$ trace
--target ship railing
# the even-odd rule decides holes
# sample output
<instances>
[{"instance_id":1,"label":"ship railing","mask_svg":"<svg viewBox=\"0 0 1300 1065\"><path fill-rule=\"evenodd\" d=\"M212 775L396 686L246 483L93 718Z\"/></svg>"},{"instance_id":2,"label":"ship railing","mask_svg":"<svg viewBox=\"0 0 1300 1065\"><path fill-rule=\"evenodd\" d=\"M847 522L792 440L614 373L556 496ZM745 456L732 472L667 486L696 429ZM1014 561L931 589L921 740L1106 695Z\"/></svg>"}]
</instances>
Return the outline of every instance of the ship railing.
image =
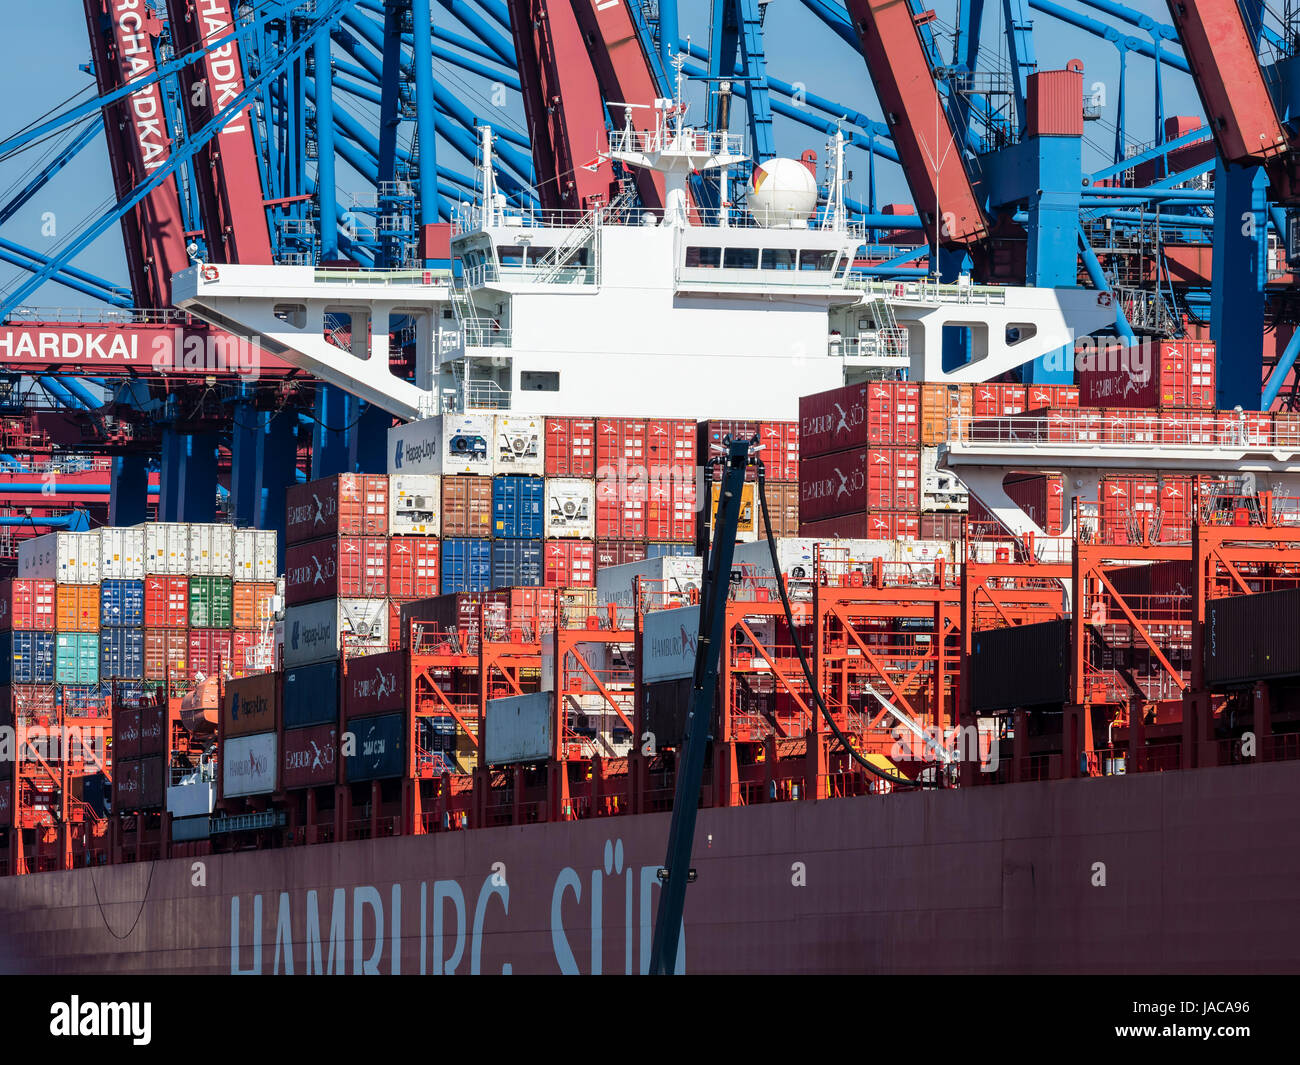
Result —
<instances>
[{"instance_id":1,"label":"ship railing","mask_svg":"<svg viewBox=\"0 0 1300 1065\"><path fill-rule=\"evenodd\" d=\"M944 283L926 279L891 280L866 277L850 276L847 282L849 288L862 289L867 296L896 303L996 305L1005 305L1007 297L1006 287L955 283Z\"/></svg>"},{"instance_id":2,"label":"ship railing","mask_svg":"<svg viewBox=\"0 0 1300 1065\"><path fill-rule=\"evenodd\" d=\"M608 139L611 153L644 154L666 151L716 155L743 155L742 141L740 135L690 127L683 127L675 130L662 128L642 130L628 127L612 130Z\"/></svg>"},{"instance_id":3,"label":"ship railing","mask_svg":"<svg viewBox=\"0 0 1300 1065\"><path fill-rule=\"evenodd\" d=\"M845 337L833 332L828 339L829 355L855 358L867 358L907 365L910 360L908 331L904 328L889 328L861 332L855 337Z\"/></svg>"},{"instance_id":4,"label":"ship railing","mask_svg":"<svg viewBox=\"0 0 1300 1065\"><path fill-rule=\"evenodd\" d=\"M1219 741L1219 765L1246 765L1261 762L1290 761L1300 759L1300 732L1255 736L1249 741L1244 737L1236 737Z\"/></svg>"},{"instance_id":5,"label":"ship railing","mask_svg":"<svg viewBox=\"0 0 1300 1065\"><path fill-rule=\"evenodd\" d=\"M447 269L395 270L377 270L342 268L316 268L313 273L313 280L318 283L355 285L360 284L380 286L408 286L412 285L429 286L439 285L446 286L451 284L453 274Z\"/></svg>"},{"instance_id":6,"label":"ship railing","mask_svg":"<svg viewBox=\"0 0 1300 1065\"><path fill-rule=\"evenodd\" d=\"M510 329L502 327L499 321L493 318L468 318L463 320L462 332L463 342L466 347L483 348L508 348L512 346L512 334Z\"/></svg>"},{"instance_id":7,"label":"ship railing","mask_svg":"<svg viewBox=\"0 0 1300 1065\"><path fill-rule=\"evenodd\" d=\"M23 321L37 323L68 324L136 324L181 326L201 323L187 312L171 309L137 308L104 308L100 309L21 306L10 311L5 320L10 322Z\"/></svg>"},{"instance_id":8,"label":"ship railing","mask_svg":"<svg viewBox=\"0 0 1300 1065\"><path fill-rule=\"evenodd\" d=\"M1122 412L1104 412L1096 408L1073 409L1054 410L1045 415L1033 413L993 417L959 415L948 418L948 438L975 447L986 446L1000 449L1009 446L1039 451L1045 444L1106 451L1123 450L1144 451L1156 446L1214 453L1226 448L1292 453L1300 450L1300 438L1288 427L1278 428L1267 413L1133 410Z\"/></svg>"}]
</instances>

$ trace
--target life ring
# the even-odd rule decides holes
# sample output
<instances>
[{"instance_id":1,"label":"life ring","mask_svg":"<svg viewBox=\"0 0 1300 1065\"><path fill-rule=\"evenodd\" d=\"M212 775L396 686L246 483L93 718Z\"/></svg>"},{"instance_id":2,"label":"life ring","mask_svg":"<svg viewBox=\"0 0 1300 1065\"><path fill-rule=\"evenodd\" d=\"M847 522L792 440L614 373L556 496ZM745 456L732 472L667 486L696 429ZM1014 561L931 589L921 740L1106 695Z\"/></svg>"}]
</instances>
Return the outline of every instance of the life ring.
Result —
<instances>
[{"instance_id":1,"label":"life ring","mask_svg":"<svg viewBox=\"0 0 1300 1065\"><path fill-rule=\"evenodd\" d=\"M212 265L206 265L201 268L201 276L204 281L217 281L219 278L219 272L216 266Z\"/></svg>"},{"instance_id":2,"label":"life ring","mask_svg":"<svg viewBox=\"0 0 1300 1065\"><path fill-rule=\"evenodd\" d=\"M1107 291L1098 292L1097 301L1098 305L1103 307L1112 305L1113 297L1111 293Z\"/></svg>"}]
</instances>

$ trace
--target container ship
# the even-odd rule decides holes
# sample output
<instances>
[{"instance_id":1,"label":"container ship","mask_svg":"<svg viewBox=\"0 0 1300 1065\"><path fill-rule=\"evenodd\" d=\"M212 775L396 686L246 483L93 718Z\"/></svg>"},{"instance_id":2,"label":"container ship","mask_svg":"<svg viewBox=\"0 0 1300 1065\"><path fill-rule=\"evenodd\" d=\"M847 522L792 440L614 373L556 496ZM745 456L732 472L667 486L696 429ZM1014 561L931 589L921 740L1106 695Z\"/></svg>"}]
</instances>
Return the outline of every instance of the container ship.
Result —
<instances>
[{"instance_id":1,"label":"container ship","mask_svg":"<svg viewBox=\"0 0 1300 1065\"><path fill-rule=\"evenodd\" d=\"M530 211L501 191L492 130L479 129L477 195L421 237L441 268L396 271L199 261L170 279L176 307L380 411L386 471L344 472L288 487L272 531L184 521L61 531L23 542L0 599L1 720L17 755L0 763L0 969L28 973L647 973L701 637L718 646L719 665L677 972L1256 972L1300 969L1294 797L1300 785L1300 414L1217 409L1217 347L1186 321L1180 338L1119 336L1109 288L974 283L969 273L882 279L863 267L864 227L846 203L843 133L833 133L823 188L809 159L755 162L743 207L699 193L749 162L735 135L690 125L679 95L627 110L601 157L629 176L607 199ZM736 439L753 440L719 633L704 630L700 598L721 515L718 457ZM1031 122L1050 137L1049 73L1082 92L1074 71L1035 74ZM413 366L390 358L397 334L409 338Z\"/></svg>"}]
</instances>

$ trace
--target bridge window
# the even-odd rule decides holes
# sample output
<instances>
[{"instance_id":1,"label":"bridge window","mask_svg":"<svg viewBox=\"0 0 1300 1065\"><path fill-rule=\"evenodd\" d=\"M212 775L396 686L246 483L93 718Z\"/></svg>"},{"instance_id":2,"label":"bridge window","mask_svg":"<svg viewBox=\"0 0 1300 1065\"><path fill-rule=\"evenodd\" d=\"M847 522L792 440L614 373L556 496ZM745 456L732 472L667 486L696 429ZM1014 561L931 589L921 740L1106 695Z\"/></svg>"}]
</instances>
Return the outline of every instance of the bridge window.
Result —
<instances>
[{"instance_id":1,"label":"bridge window","mask_svg":"<svg viewBox=\"0 0 1300 1065\"><path fill-rule=\"evenodd\" d=\"M762 269L769 270L796 270L796 251L792 249L763 249L761 263Z\"/></svg>"},{"instance_id":2,"label":"bridge window","mask_svg":"<svg viewBox=\"0 0 1300 1065\"><path fill-rule=\"evenodd\" d=\"M525 258L525 249L521 246L498 246L498 254L499 262L502 267L523 267Z\"/></svg>"},{"instance_id":3,"label":"bridge window","mask_svg":"<svg viewBox=\"0 0 1300 1065\"><path fill-rule=\"evenodd\" d=\"M731 269L757 269L759 257L759 248L727 248L724 253L724 268Z\"/></svg>"},{"instance_id":4,"label":"bridge window","mask_svg":"<svg viewBox=\"0 0 1300 1065\"><path fill-rule=\"evenodd\" d=\"M833 269L837 255L834 250L802 250L800 254L800 269L804 271L829 271Z\"/></svg>"},{"instance_id":5,"label":"bridge window","mask_svg":"<svg viewBox=\"0 0 1300 1065\"><path fill-rule=\"evenodd\" d=\"M543 259L547 256L553 253L555 249L551 247L534 246L527 248L527 256L529 265L533 266L540 265Z\"/></svg>"},{"instance_id":6,"label":"bridge window","mask_svg":"<svg viewBox=\"0 0 1300 1065\"><path fill-rule=\"evenodd\" d=\"M712 247L696 247L688 246L686 250L685 266L689 268L719 268L721 264L722 248Z\"/></svg>"}]
</instances>

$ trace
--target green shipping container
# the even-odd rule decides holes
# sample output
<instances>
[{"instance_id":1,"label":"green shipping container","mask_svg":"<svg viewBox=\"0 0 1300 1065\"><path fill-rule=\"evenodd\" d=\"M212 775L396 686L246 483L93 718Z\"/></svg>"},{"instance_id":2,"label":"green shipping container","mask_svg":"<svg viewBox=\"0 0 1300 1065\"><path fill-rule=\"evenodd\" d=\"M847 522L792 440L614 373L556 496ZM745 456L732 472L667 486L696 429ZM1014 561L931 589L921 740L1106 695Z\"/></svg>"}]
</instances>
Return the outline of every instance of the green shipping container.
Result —
<instances>
[{"instance_id":1,"label":"green shipping container","mask_svg":"<svg viewBox=\"0 0 1300 1065\"><path fill-rule=\"evenodd\" d=\"M98 633L61 633L56 636L55 653L55 683L61 685L93 685L99 682L100 651Z\"/></svg>"},{"instance_id":2,"label":"green shipping container","mask_svg":"<svg viewBox=\"0 0 1300 1065\"><path fill-rule=\"evenodd\" d=\"M206 628L229 629L233 627L233 579L226 577L194 576L189 580L190 628Z\"/></svg>"}]
</instances>

